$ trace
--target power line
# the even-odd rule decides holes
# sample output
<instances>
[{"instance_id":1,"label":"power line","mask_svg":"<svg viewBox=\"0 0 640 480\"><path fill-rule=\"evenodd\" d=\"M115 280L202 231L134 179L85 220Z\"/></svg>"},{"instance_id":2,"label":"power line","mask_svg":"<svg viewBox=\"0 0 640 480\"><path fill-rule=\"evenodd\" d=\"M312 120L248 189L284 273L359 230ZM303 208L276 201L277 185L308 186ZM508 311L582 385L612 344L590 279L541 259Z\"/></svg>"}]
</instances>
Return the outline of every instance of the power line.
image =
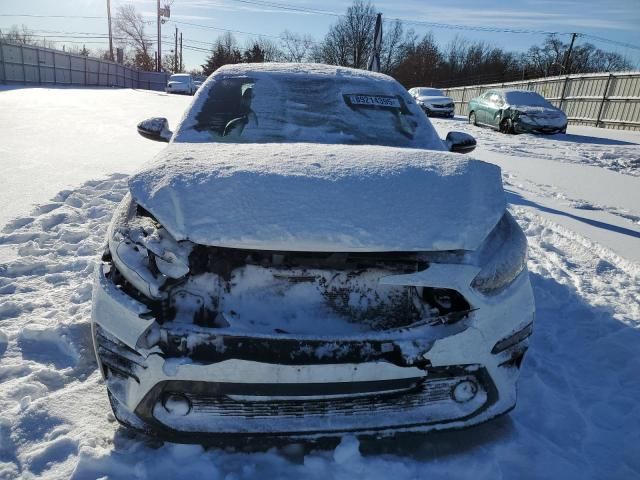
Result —
<instances>
[{"instance_id":1,"label":"power line","mask_svg":"<svg viewBox=\"0 0 640 480\"><path fill-rule=\"evenodd\" d=\"M91 16L69 15L48 15L26 14L0 14L0 17L21 17L44 18L62 18L67 19L71 18L84 19L104 19L108 17L104 16Z\"/></svg>"},{"instance_id":2,"label":"power line","mask_svg":"<svg viewBox=\"0 0 640 480\"><path fill-rule=\"evenodd\" d=\"M492 26L482 26L459 24L452 24L409 19L398 17L386 17L390 20L399 21L409 25L441 29L474 31L496 33L529 34L554 35L571 35L570 32L551 31L545 30L507 28ZM336 12L297 6L288 4L263 0L230 0L240 3L295 12L340 17L345 15ZM244 35L280 39L278 35L264 34L199 24L171 19L170 21L176 24ZM59 15L15 14L0 14L0 17L58 18L68 19L72 18L83 19L105 19L107 16ZM640 45L615 40L591 34L580 33L577 35L595 41L630 49L640 50Z\"/></svg>"},{"instance_id":3,"label":"power line","mask_svg":"<svg viewBox=\"0 0 640 480\"><path fill-rule=\"evenodd\" d=\"M640 50L640 45L637 45L629 43L605 38L594 35L588 34L579 34L579 36L592 39L598 41L609 44L632 49Z\"/></svg>"},{"instance_id":4,"label":"power line","mask_svg":"<svg viewBox=\"0 0 640 480\"><path fill-rule=\"evenodd\" d=\"M262 37L267 37L279 39L280 37L276 35L266 34L261 34L254 32L249 32L224 28L220 27L215 27L207 25L197 24L189 22L179 21L172 19L168 21L181 25L186 25L199 28L209 29L226 32L239 34L244 35L248 35Z\"/></svg>"},{"instance_id":5,"label":"power line","mask_svg":"<svg viewBox=\"0 0 640 480\"><path fill-rule=\"evenodd\" d=\"M313 9L304 7L300 7L296 6L267 1L251 0L233 0L237 2L270 8L274 8L301 13L317 14L337 17L344 16L340 13L323 10Z\"/></svg>"},{"instance_id":6,"label":"power line","mask_svg":"<svg viewBox=\"0 0 640 480\"><path fill-rule=\"evenodd\" d=\"M409 25L424 26L435 28L462 30L479 31L501 33L536 34L542 34L571 35L567 32L563 32L528 29L520 29L490 26L480 26L460 24L452 24L437 22L431 22L419 20L414 20L398 17L386 17L391 20L400 21ZM262 0L231 0L241 3L295 12L324 15L336 17L342 17L346 15L337 12L294 6L294 5Z\"/></svg>"}]
</instances>

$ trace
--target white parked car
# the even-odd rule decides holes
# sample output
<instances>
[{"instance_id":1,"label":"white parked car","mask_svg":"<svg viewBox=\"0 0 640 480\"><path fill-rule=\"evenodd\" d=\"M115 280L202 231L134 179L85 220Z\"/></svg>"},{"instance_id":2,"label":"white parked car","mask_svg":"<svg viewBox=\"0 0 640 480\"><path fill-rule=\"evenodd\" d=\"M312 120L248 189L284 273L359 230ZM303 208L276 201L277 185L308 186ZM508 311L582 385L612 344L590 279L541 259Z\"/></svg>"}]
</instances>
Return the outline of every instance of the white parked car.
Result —
<instances>
[{"instance_id":1,"label":"white parked car","mask_svg":"<svg viewBox=\"0 0 640 480\"><path fill-rule=\"evenodd\" d=\"M197 89L197 87L194 83L193 77L189 74L172 74L169 79L165 91L168 93L180 93L184 94L193 95Z\"/></svg>"},{"instance_id":2,"label":"white parked car","mask_svg":"<svg viewBox=\"0 0 640 480\"><path fill-rule=\"evenodd\" d=\"M452 118L454 115L454 104L453 100L438 89L427 87L414 87L409 90L409 92L427 115L431 117L435 116L448 117Z\"/></svg>"},{"instance_id":3,"label":"white parked car","mask_svg":"<svg viewBox=\"0 0 640 480\"><path fill-rule=\"evenodd\" d=\"M516 402L516 382L533 324L534 303L526 265L527 239L506 208L499 167L451 152L470 152L476 142L468 135L454 131L442 141L412 98L398 82L383 74L315 64L263 64L223 66L204 83L202 90L173 134L164 118L145 120L137 127L143 135L170 144L129 180L129 190L113 217L93 290L92 329L96 354L116 419L130 428L180 441L231 440L255 436L309 437L457 428L480 423L511 410Z\"/></svg>"}]
</instances>

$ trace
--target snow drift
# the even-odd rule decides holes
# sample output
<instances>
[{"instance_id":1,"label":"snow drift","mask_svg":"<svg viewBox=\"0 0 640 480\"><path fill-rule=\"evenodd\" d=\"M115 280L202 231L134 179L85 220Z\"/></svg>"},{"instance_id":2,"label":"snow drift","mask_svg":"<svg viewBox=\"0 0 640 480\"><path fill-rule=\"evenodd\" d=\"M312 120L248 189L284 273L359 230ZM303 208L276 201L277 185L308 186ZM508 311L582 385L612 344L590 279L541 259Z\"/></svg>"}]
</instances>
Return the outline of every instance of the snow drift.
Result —
<instances>
[{"instance_id":1,"label":"snow drift","mask_svg":"<svg viewBox=\"0 0 640 480\"><path fill-rule=\"evenodd\" d=\"M157 219L177 240L188 239L199 244L254 249L310 251L394 251L476 249L505 211L505 202L499 167L446 152L386 147L304 144L191 144L177 143L168 147L129 181L130 189L135 200L154 215Z\"/></svg>"}]
</instances>

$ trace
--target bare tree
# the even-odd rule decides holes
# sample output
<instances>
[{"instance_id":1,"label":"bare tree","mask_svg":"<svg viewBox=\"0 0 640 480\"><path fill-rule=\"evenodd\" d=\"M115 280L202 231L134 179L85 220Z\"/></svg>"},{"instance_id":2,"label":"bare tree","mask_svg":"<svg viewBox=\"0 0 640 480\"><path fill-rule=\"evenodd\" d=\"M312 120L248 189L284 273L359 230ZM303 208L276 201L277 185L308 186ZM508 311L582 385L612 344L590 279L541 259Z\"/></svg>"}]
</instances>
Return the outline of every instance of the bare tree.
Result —
<instances>
[{"instance_id":1,"label":"bare tree","mask_svg":"<svg viewBox=\"0 0 640 480\"><path fill-rule=\"evenodd\" d=\"M206 60L205 64L202 64L203 74L208 76L222 66L228 64L240 63L242 60L242 55L235 37L229 32L221 35L217 38L212 46L211 54Z\"/></svg>"},{"instance_id":2,"label":"bare tree","mask_svg":"<svg viewBox=\"0 0 640 480\"><path fill-rule=\"evenodd\" d=\"M153 70L154 65L154 61L150 53L153 47L153 41L145 34L145 23L142 16L133 5L127 4L118 7L114 24L114 31L117 37L121 37L126 45L134 49L133 65L144 70Z\"/></svg>"},{"instance_id":3,"label":"bare tree","mask_svg":"<svg viewBox=\"0 0 640 480\"><path fill-rule=\"evenodd\" d=\"M589 43L578 44L573 47L570 57L567 62L566 71L562 68L568 52L569 44L552 35L545 39L542 45L536 45L531 47L526 54L521 57L522 68L532 76L542 76L563 74L629 70L633 67L630 62L618 53L604 51Z\"/></svg>"},{"instance_id":4,"label":"bare tree","mask_svg":"<svg viewBox=\"0 0 640 480\"><path fill-rule=\"evenodd\" d=\"M10 42L27 45L41 46L47 48L56 48L56 43L48 40L44 37L37 35L25 25L19 27L16 25L12 25L7 32L0 31L0 38L4 39Z\"/></svg>"},{"instance_id":5,"label":"bare tree","mask_svg":"<svg viewBox=\"0 0 640 480\"><path fill-rule=\"evenodd\" d=\"M285 30L280 36L280 43L282 50L283 61L290 62L300 63L307 60L315 43L313 38L309 35L303 35Z\"/></svg>"},{"instance_id":6,"label":"bare tree","mask_svg":"<svg viewBox=\"0 0 640 480\"><path fill-rule=\"evenodd\" d=\"M324 63L361 68L366 67L367 59L371 50L376 19L375 8L369 1L355 0L353 4L348 8L346 14L336 24L332 26L327 34L321 47L322 55Z\"/></svg>"},{"instance_id":7,"label":"bare tree","mask_svg":"<svg viewBox=\"0 0 640 480\"><path fill-rule=\"evenodd\" d=\"M400 62L393 72L394 77L403 84L408 87L423 86L431 86L438 80L444 60L443 56L436 42L432 33L427 33L418 43L413 33L408 37L406 42L403 47L403 56Z\"/></svg>"},{"instance_id":8,"label":"bare tree","mask_svg":"<svg viewBox=\"0 0 640 480\"><path fill-rule=\"evenodd\" d=\"M395 20L389 25L383 24L383 35L381 57L381 71L388 74L392 72L401 62L405 52L405 43L408 38L404 36L404 29L401 21ZM413 31L408 32L409 37L413 37Z\"/></svg>"},{"instance_id":9,"label":"bare tree","mask_svg":"<svg viewBox=\"0 0 640 480\"><path fill-rule=\"evenodd\" d=\"M252 49L257 45L262 54L264 62L273 62L282 61L283 57L283 54L277 42L267 38L259 37L258 38L252 39L246 42L244 50L246 51Z\"/></svg>"}]
</instances>

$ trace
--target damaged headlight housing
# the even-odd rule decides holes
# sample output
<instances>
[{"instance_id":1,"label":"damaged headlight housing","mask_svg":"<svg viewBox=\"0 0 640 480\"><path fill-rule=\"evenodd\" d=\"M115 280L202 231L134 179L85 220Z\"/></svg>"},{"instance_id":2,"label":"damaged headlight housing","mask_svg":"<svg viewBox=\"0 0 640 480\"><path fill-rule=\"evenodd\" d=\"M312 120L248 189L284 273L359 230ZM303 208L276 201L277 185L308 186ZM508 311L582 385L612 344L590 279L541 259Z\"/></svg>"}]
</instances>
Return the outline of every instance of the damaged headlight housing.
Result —
<instances>
[{"instance_id":1,"label":"damaged headlight housing","mask_svg":"<svg viewBox=\"0 0 640 480\"><path fill-rule=\"evenodd\" d=\"M164 297L160 289L169 279L179 279L185 276L189 271L188 259L192 246L191 242L178 242L152 217L144 215L139 215L137 205L128 194L116 210L108 231L108 246L114 265L126 280L144 295L152 299L160 299Z\"/></svg>"},{"instance_id":2,"label":"damaged headlight housing","mask_svg":"<svg viewBox=\"0 0 640 480\"><path fill-rule=\"evenodd\" d=\"M472 282L472 287L485 295L496 295L510 284L525 269L527 257L527 242L524 234L515 220L507 211L487 239L479 254L482 269Z\"/></svg>"}]
</instances>

